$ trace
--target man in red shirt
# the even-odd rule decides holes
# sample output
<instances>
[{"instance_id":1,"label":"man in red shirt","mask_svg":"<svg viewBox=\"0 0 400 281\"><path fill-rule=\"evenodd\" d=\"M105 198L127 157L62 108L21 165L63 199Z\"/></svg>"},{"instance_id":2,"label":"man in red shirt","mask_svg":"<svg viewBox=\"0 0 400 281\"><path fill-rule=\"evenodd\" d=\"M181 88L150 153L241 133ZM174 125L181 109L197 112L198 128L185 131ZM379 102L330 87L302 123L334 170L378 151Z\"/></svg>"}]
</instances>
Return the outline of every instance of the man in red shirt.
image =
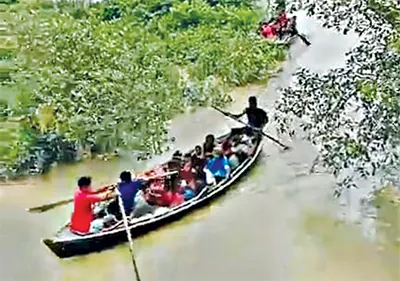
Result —
<instances>
[{"instance_id":1,"label":"man in red shirt","mask_svg":"<svg viewBox=\"0 0 400 281\"><path fill-rule=\"evenodd\" d=\"M91 177L81 177L78 181L78 187L74 195L74 210L71 219L71 230L77 232L81 233L96 232L100 231L103 225L104 220L100 219L94 220L93 204L116 196L116 193L113 191L107 191L108 187L105 187L100 190L94 191L91 185Z\"/></svg>"}]
</instances>

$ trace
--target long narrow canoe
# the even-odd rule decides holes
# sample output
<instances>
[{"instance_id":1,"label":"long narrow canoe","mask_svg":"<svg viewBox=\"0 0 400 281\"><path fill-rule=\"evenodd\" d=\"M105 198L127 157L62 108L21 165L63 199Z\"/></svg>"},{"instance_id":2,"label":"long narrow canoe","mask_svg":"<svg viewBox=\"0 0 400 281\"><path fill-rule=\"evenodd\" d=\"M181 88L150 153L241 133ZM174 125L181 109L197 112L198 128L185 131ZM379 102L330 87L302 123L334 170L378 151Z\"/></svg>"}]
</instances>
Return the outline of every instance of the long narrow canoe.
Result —
<instances>
[{"instance_id":1,"label":"long narrow canoe","mask_svg":"<svg viewBox=\"0 0 400 281\"><path fill-rule=\"evenodd\" d=\"M231 177L216 184L203 189L197 196L175 207L171 208L160 207L153 214L149 214L139 218L134 218L129 221L129 229L133 237L137 237L168 223L176 220L196 209L209 203L213 199L222 194L250 169L260 154L262 149L262 139L257 142L255 150L252 156L243 161L240 165L231 172ZM82 255L112 247L127 240L126 232L121 221L111 227L98 233L94 233L82 235L76 234L71 232L68 224L62 227L52 238L42 239L43 243L60 258L65 258L77 255ZM221 142L230 135L228 134L217 138Z\"/></svg>"}]
</instances>

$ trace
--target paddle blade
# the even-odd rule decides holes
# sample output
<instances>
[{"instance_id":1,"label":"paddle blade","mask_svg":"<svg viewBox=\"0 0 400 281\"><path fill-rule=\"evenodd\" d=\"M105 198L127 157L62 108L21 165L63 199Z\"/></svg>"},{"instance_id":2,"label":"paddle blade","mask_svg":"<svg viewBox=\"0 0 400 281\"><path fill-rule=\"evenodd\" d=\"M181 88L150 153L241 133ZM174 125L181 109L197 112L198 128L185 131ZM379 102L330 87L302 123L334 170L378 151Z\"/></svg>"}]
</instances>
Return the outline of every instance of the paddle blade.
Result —
<instances>
[{"instance_id":1,"label":"paddle blade","mask_svg":"<svg viewBox=\"0 0 400 281\"><path fill-rule=\"evenodd\" d=\"M73 202L74 199L72 198L70 199L62 200L60 201L33 207L27 209L28 212L36 213L40 213L45 212L59 206L65 205L69 203Z\"/></svg>"},{"instance_id":2,"label":"paddle blade","mask_svg":"<svg viewBox=\"0 0 400 281\"><path fill-rule=\"evenodd\" d=\"M292 150L291 149L291 147L287 146L285 146L283 150L284 151Z\"/></svg>"}]
</instances>

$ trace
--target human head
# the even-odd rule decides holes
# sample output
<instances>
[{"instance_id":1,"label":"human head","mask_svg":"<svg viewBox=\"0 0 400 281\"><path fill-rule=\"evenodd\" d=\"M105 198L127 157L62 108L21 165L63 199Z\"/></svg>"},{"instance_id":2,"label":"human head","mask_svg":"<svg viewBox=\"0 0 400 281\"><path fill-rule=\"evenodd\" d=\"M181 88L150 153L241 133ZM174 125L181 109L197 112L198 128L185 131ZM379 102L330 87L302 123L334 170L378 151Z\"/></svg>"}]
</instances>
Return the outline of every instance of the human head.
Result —
<instances>
[{"instance_id":1,"label":"human head","mask_svg":"<svg viewBox=\"0 0 400 281\"><path fill-rule=\"evenodd\" d=\"M85 189L91 186L91 177L87 176L84 176L80 177L77 183L80 189Z\"/></svg>"},{"instance_id":2,"label":"human head","mask_svg":"<svg viewBox=\"0 0 400 281\"><path fill-rule=\"evenodd\" d=\"M182 158L182 154L178 149L177 152L176 150L172 156L173 161L174 160L179 160L179 162Z\"/></svg>"},{"instance_id":3,"label":"human head","mask_svg":"<svg viewBox=\"0 0 400 281\"><path fill-rule=\"evenodd\" d=\"M192 157L190 153L185 153L187 154L184 154L183 158L185 159L183 159L185 163L190 162Z\"/></svg>"},{"instance_id":4,"label":"human head","mask_svg":"<svg viewBox=\"0 0 400 281\"><path fill-rule=\"evenodd\" d=\"M199 156L202 154L202 149L200 145L196 145L198 146L195 146L195 153L198 157Z\"/></svg>"},{"instance_id":5,"label":"human head","mask_svg":"<svg viewBox=\"0 0 400 281\"><path fill-rule=\"evenodd\" d=\"M208 135L207 135L205 139L206 143L212 143L216 140L215 139L214 135L210 134Z\"/></svg>"},{"instance_id":6,"label":"human head","mask_svg":"<svg viewBox=\"0 0 400 281\"><path fill-rule=\"evenodd\" d=\"M213 155L216 157L221 157L223 154L222 149L218 147L215 147L213 150Z\"/></svg>"},{"instance_id":7,"label":"human head","mask_svg":"<svg viewBox=\"0 0 400 281\"><path fill-rule=\"evenodd\" d=\"M250 96L248 99L249 107L252 108L257 108L257 98L254 96Z\"/></svg>"},{"instance_id":8,"label":"human head","mask_svg":"<svg viewBox=\"0 0 400 281\"><path fill-rule=\"evenodd\" d=\"M121 172L120 176L120 180L123 182L130 182L132 181L132 177L130 172L128 171L125 171Z\"/></svg>"}]
</instances>

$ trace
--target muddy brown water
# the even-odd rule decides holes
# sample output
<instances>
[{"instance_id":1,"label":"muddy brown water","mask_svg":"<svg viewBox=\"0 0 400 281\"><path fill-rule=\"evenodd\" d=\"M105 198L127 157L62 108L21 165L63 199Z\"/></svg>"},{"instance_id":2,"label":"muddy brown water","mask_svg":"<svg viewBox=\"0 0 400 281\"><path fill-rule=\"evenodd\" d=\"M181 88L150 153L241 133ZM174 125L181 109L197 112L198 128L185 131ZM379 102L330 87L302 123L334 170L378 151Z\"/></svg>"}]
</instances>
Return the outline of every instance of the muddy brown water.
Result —
<instances>
[{"instance_id":1,"label":"muddy brown water","mask_svg":"<svg viewBox=\"0 0 400 281\"><path fill-rule=\"evenodd\" d=\"M226 281L288 281L292 280L317 281L339 280L348 281L391 281L400 280L399 264L399 209L385 202L380 202L380 208L363 208L359 203L360 192L352 192L352 200L334 200L332 196L333 179L328 175L308 175L308 170L315 153L310 144L296 140L291 151L283 153L272 143L266 142L257 166L225 195L210 205L172 224L134 240L134 248L143 281L155 280ZM27 179L0 187L0 281L135 280L127 243L102 252L63 260L59 259L40 243L40 238L50 236L62 224L67 221L72 210L71 204L42 214L30 214L23 210L27 207L57 200L71 196L78 175L91 174L97 184L113 182L122 169L131 168L142 170L168 157L164 155L142 163L136 163L128 158L105 162L96 160L69 166L57 166L49 175ZM313 44L309 49L297 42L291 50L291 58L284 66L283 72L266 86L251 86L235 90L233 94L235 101L230 110L237 111L244 105L248 96L252 94L259 96L261 105L267 109L273 107L273 101L277 99L276 88L290 84L290 75L297 66L306 66L318 71L325 71L329 68L343 63L344 53L357 41L354 36L344 37L333 32L322 30L315 22L304 20L304 26L310 34ZM200 142L207 133L221 134L236 124L210 109L199 109L193 113L180 116L172 122L171 135L177 138L174 147L184 150ZM268 128L270 133L274 133L272 123Z\"/></svg>"}]
</instances>

